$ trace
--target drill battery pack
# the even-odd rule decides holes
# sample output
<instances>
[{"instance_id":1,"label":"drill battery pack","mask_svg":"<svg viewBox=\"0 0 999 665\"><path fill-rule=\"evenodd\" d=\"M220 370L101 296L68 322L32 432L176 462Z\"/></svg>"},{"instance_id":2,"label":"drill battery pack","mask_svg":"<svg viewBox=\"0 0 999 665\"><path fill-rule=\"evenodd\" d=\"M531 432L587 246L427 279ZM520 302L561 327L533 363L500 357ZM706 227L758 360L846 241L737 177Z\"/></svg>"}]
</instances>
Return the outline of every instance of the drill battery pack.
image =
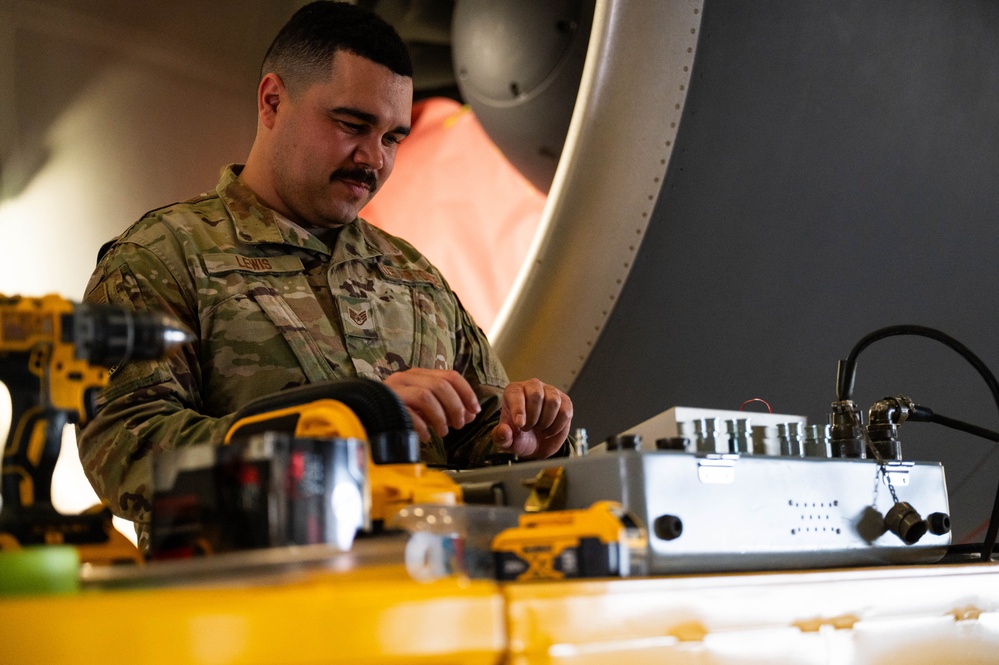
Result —
<instances>
[{"instance_id":1,"label":"drill battery pack","mask_svg":"<svg viewBox=\"0 0 999 665\"><path fill-rule=\"evenodd\" d=\"M617 502L599 501L587 509L529 513L520 516L519 525L500 532L492 541L497 579L521 581L608 577L625 577L644 574L646 534L643 527Z\"/></svg>"},{"instance_id":2,"label":"drill battery pack","mask_svg":"<svg viewBox=\"0 0 999 665\"><path fill-rule=\"evenodd\" d=\"M266 432L223 446L209 444L189 446L161 454L155 462L149 558L154 559L183 558L221 552L324 543L348 550L358 529L365 529L371 496L366 474L367 452L365 443L357 439L307 439L280 432Z\"/></svg>"}]
</instances>

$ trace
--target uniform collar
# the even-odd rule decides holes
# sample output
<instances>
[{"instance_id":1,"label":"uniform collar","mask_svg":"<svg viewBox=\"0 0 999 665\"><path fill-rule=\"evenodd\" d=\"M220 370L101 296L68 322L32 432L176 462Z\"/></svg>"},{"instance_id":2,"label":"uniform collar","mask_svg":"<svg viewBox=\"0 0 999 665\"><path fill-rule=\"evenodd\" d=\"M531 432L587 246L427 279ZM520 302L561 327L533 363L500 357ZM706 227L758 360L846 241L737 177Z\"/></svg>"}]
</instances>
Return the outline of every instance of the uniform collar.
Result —
<instances>
[{"instance_id":1,"label":"uniform collar","mask_svg":"<svg viewBox=\"0 0 999 665\"><path fill-rule=\"evenodd\" d=\"M239 240L251 244L273 243L288 245L332 256L333 263L400 254L400 250L362 219L358 218L343 227L337 237L335 247L331 250L313 234L261 203L254 194L238 177L244 165L232 164L224 169L216 191L231 217Z\"/></svg>"}]
</instances>

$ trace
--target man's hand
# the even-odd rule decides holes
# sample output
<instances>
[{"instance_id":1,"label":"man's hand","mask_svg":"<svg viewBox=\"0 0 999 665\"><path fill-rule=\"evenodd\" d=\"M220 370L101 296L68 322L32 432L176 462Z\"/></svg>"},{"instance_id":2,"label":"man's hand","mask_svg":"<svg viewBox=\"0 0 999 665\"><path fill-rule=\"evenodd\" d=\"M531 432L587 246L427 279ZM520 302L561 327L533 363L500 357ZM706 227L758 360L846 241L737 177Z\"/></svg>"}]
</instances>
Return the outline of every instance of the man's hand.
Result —
<instances>
[{"instance_id":1,"label":"man's hand","mask_svg":"<svg viewBox=\"0 0 999 665\"><path fill-rule=\"evenodd\" d=\"M491 432L492 439L497 449L517 454L521 457L537 459L547 457L558 451L568 436L573 412L571 399L559 390L536 379L509 384L504 391L500 422ZM398 395L412 417L414 429L422 441L428 441L434 432L443 438L451 429L460 429L475 419L482 409L470 384L460 374L452 370L414 368L392 374L383 382Z\"/></svg>"},{"instance_id":2,"label":"man's hand","mask_svg":"<svg viewBox=\"0 0 999 665\"><path fill-rule=\"evenodd\" d=\"M571 424L573 409L570 398L559 390L536 379L512 383L505 388L500 422L492 431L493 443L501 450L514 453L522 458L535 459L546 458L557 452L567 438Z\"/></svg>"},{"instance_id":3,"label":"man's hand","mask_svg":"<svg viewBox=\"0 0 999 665\"><path fill-rule=\"evenodd\" d=\"M460 429L473 420L481 410L478 399L470 385L457 371L413 368L389 375L383 382L401 398L413 421L413 427L422 441L429 441L432 432L442 437L448 433L449 428Z\"/></svg>"}]
</instances>

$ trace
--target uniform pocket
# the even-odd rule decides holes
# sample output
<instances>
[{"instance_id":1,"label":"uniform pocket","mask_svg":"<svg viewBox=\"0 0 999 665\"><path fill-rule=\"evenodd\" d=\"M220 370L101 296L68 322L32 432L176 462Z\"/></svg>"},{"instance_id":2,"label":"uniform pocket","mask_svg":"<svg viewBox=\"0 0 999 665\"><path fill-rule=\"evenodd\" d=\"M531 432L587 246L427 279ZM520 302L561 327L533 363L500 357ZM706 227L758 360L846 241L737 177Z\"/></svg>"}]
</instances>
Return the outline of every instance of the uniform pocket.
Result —
<instances>
[{"instance_id":1,"label":"uniform pocket","mask_svg":"<svg viewBox=\"0 0 999 665\"><path fill-rule=\"evenodd\" d=\"M454 368L455 354L455 334L454 325L447 320L443 311L433 297L420 290L414 290L414 299L419 332L416 345L417 361L420 367L445 370Z\"/></svg>"},{"instance_id":2,"label":"uniform pocket","mask_svg":"<svg viewBox=\"0 0 999 665\"><path fill-rule=\"evenodd\" d=\"M354 295L337 295L336 301L347 351L359 375L371 378L382 379L392 373L418 366L415 352L417 336L415 311L412 291L407 285L385 282L368 282L369 289L366 293Z\"/></svg>"}]
</instances>

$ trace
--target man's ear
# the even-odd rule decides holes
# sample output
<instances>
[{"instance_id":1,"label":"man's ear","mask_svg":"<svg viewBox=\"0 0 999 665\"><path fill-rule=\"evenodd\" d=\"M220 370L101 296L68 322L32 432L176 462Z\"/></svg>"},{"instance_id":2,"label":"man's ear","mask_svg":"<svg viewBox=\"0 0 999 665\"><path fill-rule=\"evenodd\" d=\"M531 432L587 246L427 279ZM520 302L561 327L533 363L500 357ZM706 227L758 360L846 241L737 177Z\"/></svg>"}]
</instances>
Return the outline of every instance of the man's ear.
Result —
<instances>
[{"instance_id":1,"label":"man's ear","mask_svg":"<svg viewBox=\"0 0 999 665\"><path fill-rule=\"evenodd\" d=\"M273 128L279 105L286 99L287 91L280 77L274 73L268 73L262 78L258 88L258 113L260 121L268 128Z\"/></svg>"}]
</instances>

